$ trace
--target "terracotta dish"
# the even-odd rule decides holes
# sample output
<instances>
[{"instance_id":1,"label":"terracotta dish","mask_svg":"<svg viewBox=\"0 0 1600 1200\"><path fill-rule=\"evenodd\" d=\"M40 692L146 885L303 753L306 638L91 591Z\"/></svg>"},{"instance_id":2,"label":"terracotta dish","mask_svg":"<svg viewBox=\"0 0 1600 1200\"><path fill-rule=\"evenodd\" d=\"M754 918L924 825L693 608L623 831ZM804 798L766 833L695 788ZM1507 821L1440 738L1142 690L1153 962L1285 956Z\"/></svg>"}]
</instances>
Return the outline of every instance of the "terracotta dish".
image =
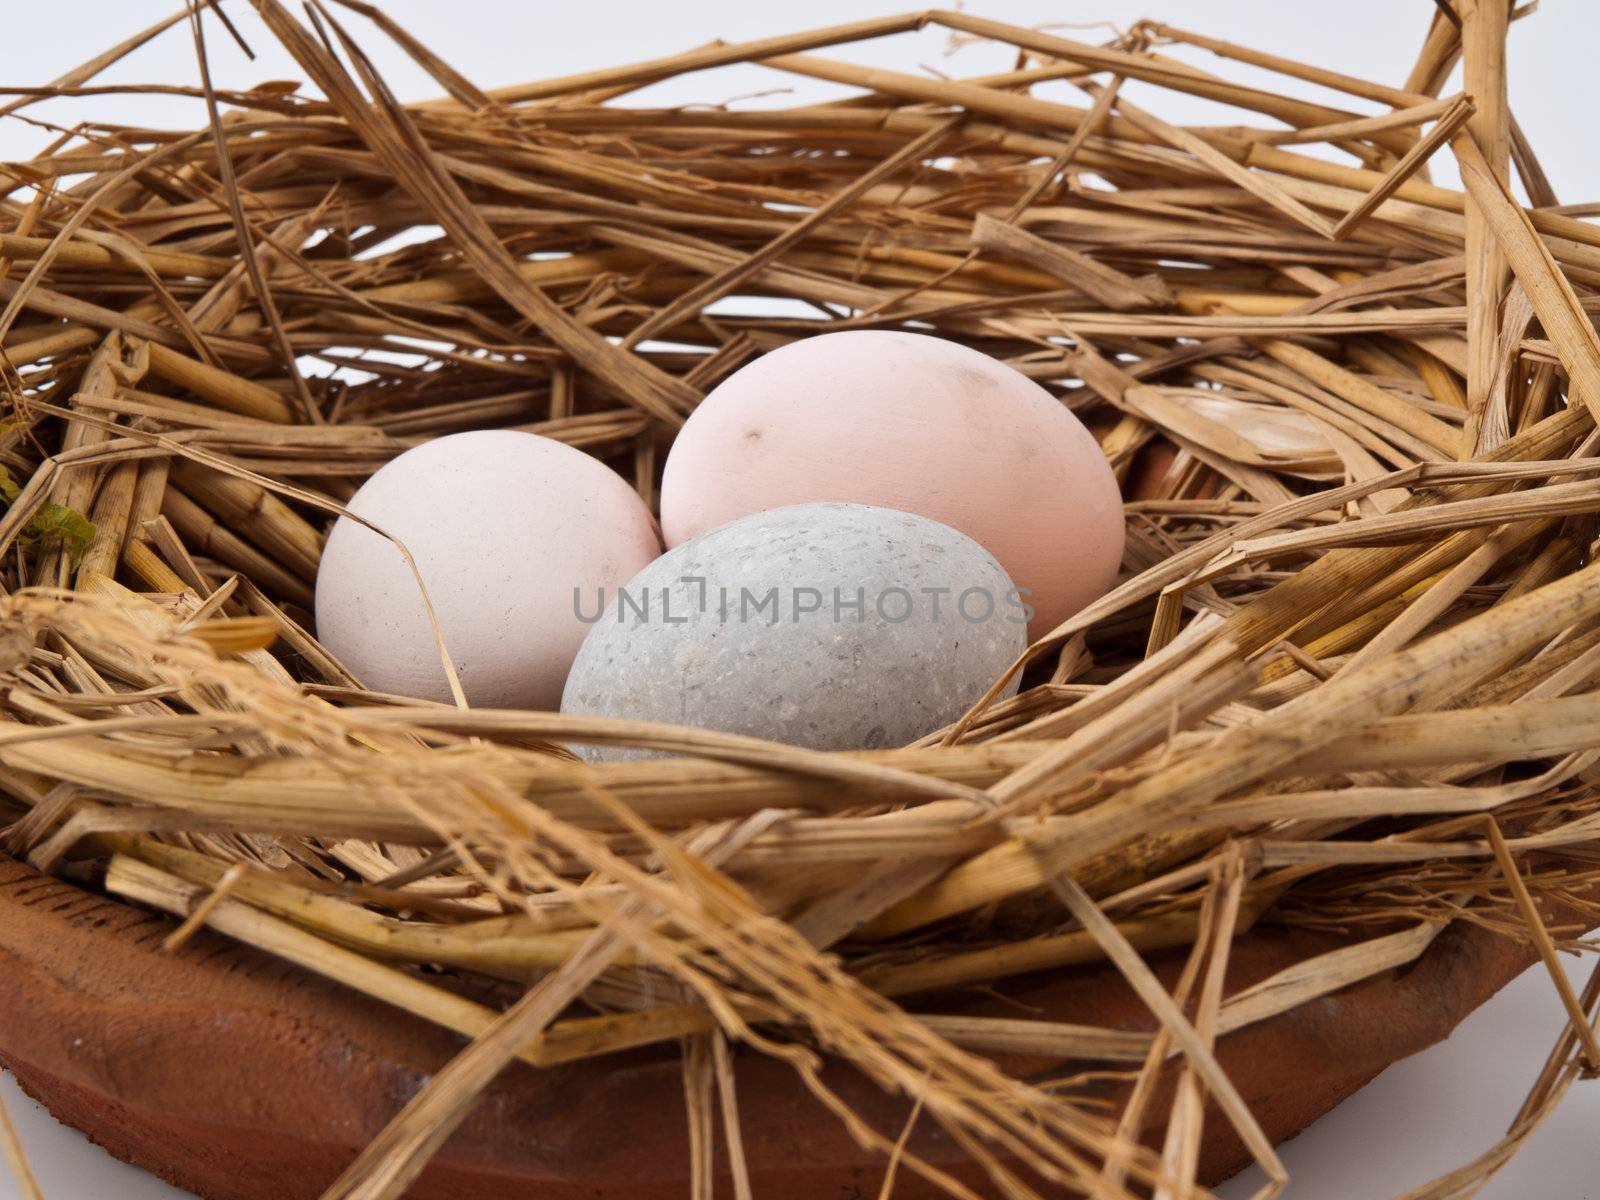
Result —
<instances>
[{"instance_id":1,"label":"terracotta dish","mask_svg":"<svg viewBox=\"0 0 1600 1200\"><path fill-rule=\"evenodd\" d=\"M28 1092L113 1154L211 1200L312 1200L462 1044L452 1034L205 931L172 954L159 945L174 925L167 919L87 891L0 856L0 1060ZM667 1200L687 1193L688 1155L678 1047L670 1045L538 1071L517 1065L500 1077L412 1190L417 1200ZM1530 949L1476 927L1459 924L1445 931L1416 963L1222 1038L1219 1058L1273 1139L1290 1138L1397 1060L1435 1043L1532 960ZM744 1136L760 1200L837 1200L877 1194L883 1168L813 1101L788 1066L753 1054L739 1058L736 1074ZM1033 975L1010 988L1010 1000L1051 1019L1139 1030L1153 1023L1111 967ZM1234 943L1230 992L1340 943L1334 936L1262 927ZM829 1067L828 1080L875 1127L893 1134L903 1126L908 1107L842 1064ZM1200 1178L1218 1182L1249 1161L1219 1114L1207 1118ZM919 1122L910 1149L976 1184L962 1150L927 1122ZM1043 1079L1073 1073L1072 1063L1011 1057L1002 1065L1024 1077ZM894 1195L911 1200L934 1194L913 1174L901 1172ZM1181 951L1149 956L1169 985L1181 964ZM969 1012L1003 1015L998 1001L976 1001Z\"/></svg>"}]
</instances>

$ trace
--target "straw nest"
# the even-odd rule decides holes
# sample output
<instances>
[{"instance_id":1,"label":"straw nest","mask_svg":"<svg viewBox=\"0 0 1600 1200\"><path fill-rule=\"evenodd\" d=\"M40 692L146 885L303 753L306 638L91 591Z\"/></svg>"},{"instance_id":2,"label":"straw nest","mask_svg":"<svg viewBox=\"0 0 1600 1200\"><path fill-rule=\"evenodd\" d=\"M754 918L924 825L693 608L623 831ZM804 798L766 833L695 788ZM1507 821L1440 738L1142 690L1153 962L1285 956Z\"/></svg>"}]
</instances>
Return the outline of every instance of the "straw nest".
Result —
<instances>
[{"instance_id":1,"label":"straw nest","mask_svg":"<svg viewBox=\"0 0 1600 1200\"><path fill-rule=\"evenodd\" d=\"M401 106L363 56L345 11L254 3L315 88L173 89L205 99L210 124L186 135L87 121L4 171L5 514L0 802L11 852L100 885L293 959L474 1038L329 1194L396 1196L489 1077L515 1056L544 1063L686 1038L692 1111L711 1111L735 1041L787 1058L820 1095L816 1050L844 1057L963 1140L1010 1196L1031 1176L1121 1197L1153 1180L1183 1192L1207 1095L1275 1179L1282 1167L1212 1055L1217 1036L1415 959L1449 920L1479 921L1533 940L1548 961L1582 932L1546 919L1548 900L1585 913L1600 812L1600 567L1588 565L1600 500L1593 407L1600 404L1600 231L1558 203L1504 103L1505 4L1441 4L1405 86L1384 86L1154 24L1101 47L950 11L871 21L484 93L369 6L349 3L434 75L446 99ZM825 755L684 729L422 704L367 692L309 633L311 584L328 524L368 473L419 440L474 427L525 428L588 450L652 493L664 447L701 395L750 358L799 335L839 328L909 328L961 339L1037 378L1097 430L1129 493L1127 569L1113 592L1029 648L1020 695L986 703L921 746ZM1117 964L1160 1021L1155 1035L939 1016L943 994L1105 956ZM1041 1046L1149 1079L1177 1051L1180 1096L1159 1156L1132 1141L1138 1122L999 1074L977 1050ZM800 108L636 108L616 99L664 76L746 60L855 87L852 99ZM1014 71L953 81L853 65L827 49L928 24L1016 47ZM1241 995L1221 987L1233 933L1264 921L1345 929L1354 948L1310 960ZM1599 1049L1570 988L1571 1026L1505 1142L1426 1195L1447 1195L1494 1170ZM1242 124L1181 128L1121 96L1132 80L1233 105ZM203 34L181 14L4 108L45 95L116 95L92 79L145 38ZM1240 62L1345 94L1349 107L1298 100L1213 73ZM666 748L677 758L584 767L556 746L574 737ZM1162 989L1138 952L1193 946L1178 993ZM527 989L501 1012L451 990L465 976ZM1464 191L1430 184L1427 159L1442 151L1459 161ZM1467 94L1437 97L1459 57Z\"/></svg>"}]
</instances>

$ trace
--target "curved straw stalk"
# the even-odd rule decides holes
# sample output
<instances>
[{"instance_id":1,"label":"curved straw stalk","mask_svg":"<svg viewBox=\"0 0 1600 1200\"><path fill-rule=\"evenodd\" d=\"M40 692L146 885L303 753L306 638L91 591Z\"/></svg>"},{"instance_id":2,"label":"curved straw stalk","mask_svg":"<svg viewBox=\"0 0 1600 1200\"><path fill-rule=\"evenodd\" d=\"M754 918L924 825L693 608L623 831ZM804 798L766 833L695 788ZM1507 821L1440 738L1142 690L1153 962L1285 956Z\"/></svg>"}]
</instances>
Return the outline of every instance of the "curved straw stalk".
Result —
<instances>
[{"instance_id":1,"label":"curved straw stalk","mask_svg":"<svg viewBox=\"0 0 1600 1200\"><path fill-rule=\"evenodd\" d=\"M4 165L0 336L11 415L0 449L21 490L0 523L7 594L0 608L0 775L8 848L48 868L90 871L112 892L204 923L477 1039L329 1194L394 1197L505 1062L553 1063L687 1037L686 1081L703 1136L713 1075L732 1092L724 1036L786 1059L867 1145L898 1153L826 1092L815 1052L839 1054L945 1126L1013 1196L1059 1182L1101 1197L1185 1194L1207 1093L1276 1180L1282 1169L1212 1056L1217 1037L1416 959L1456 914L1530 937L1546 953L1582 931L1544 927L1541 898L1592 914L1600 601L1590 560L1600 502L1591 407L1600 403L1600 231L1560 208L1504 106L1502 30L1473 6L1464 23L1469 96L1437 97L1463 32L1436 18L1407 86L1394 88L1156 24L1099 47L954 12L911 13L484 93L369 6L352 4L436 78L445 99L403 106L385 88L341 15L314 5L315 31L269 0L254 5L321 91L179 89L208 103L206 129L185 136L87 123L34 159ZM703 394L755 355L811 332L862 327L931 329L994 354L1042 383L1097 430L1128 497L1129 551L1119 586L1026 652L1021 693L893 752L821 754L699 731L425 704L366 691L314 638L307 605L327 524L370 471L422 439L480 426L528 429L578 445L620 469L650 501L670 435ZM1105 957L1117 963L1154 1013L1152 1034L941 1013L946 991ZM628 107L618 99L651 81L740 61L856 87L849 99L782 109ZM949 81L855 66L829 48L933 25L1011 45L1021 57L1008 73ZM1121 1120L1000 1074L982 1050L1141 1064ZM1352 942L1231 995L1222 986L1233 933L1263 921L1352 928ZM1427 1194L1452 1194L1493 1172L1570 1081L1593 988L1563 997L1574 1022L1506 1143ZM1119 97L1124 78L1235 105L1241 124L1182 128ZM1241 85L1168 52L1171 42L1335 89L1348 108ZM1155 1077L1176 1056L1179 1086L1159 1157L1135 1144ZM561 747L576 738L652 747L678 756L589 768ZM105 96L92 81L139 38L5 107L47 94ZM1138 951L1191 946L1176 1001L1145 970ZM475 975L529 989L503 1014L454 990ZM96 523L88 547L59 541L47 517L70 509ZM1431 184L1425 160L1450 147L1466 190ZM1538 207L1520 207L1505 186L1510 157ZM964 1187L911 1156L900 1163L960 1195ZM745 1169L731 1108L730 1168Z\"/></svg>"}]
</instances>

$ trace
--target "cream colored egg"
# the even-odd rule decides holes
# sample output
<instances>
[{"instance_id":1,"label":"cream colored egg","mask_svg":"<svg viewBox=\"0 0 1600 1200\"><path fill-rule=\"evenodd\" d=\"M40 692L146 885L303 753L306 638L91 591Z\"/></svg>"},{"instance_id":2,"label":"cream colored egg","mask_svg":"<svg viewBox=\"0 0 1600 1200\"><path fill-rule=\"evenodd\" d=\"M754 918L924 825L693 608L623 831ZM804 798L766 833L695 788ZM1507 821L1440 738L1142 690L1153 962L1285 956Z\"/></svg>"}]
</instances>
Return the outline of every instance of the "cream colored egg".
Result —
<instances>
[{"instance_id":1,"label":"cream colored egg","mask_svg":"<svg viewBox=\"0 0 1600 1200\"><path fill-rule=\"evenodd\" d=\"M578 618L577 597L624 584L661 552L655 521L625 480L593 458L560 442L517 431L482 431L445 436L409 450L381 468L358 491L347 508L400 540L414 556L467 698L474 707L557 708L564 682L588 627ZM448 702L449 688L416 580L392 541L342 516L328 539L316 580L317 635L370 689Z\"/></svg>"},{"instance_id":2,"label":"cream colored egg","mask_svg":"<svg viewBox=\"0 0 1600 1200\"><path fill-rule=\"evenodd\" d=\"M814 336L769 353L732 375L706 397L681 430L666 464L661 497L663 531L669 548L752 512L804 503L839 501L901 509L942 522L973 538L994 555L1037 611L1029 635L1037 637L1110 589L1120 564L1125 530L1118 485L1093 435L1050 393L1014 369L965 346L941 338L891 331L851 331Z\"/></svg>"}]
</instances>

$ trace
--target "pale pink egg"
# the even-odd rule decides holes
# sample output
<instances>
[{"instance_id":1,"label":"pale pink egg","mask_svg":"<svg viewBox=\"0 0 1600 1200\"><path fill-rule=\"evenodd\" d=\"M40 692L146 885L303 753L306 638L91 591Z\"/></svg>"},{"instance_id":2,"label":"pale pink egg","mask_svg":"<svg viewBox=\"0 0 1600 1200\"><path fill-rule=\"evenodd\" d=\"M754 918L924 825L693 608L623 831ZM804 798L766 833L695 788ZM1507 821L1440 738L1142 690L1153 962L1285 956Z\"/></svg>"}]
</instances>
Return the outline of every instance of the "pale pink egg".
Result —
<instances>
[{"instance_id":1,"label":"pale pink egg","mask_svg":"<svg viewBox=\"0 0 1600 1200\"><path fill-rule=\"evenodd\" d=\"M679 433L665 466L660 509L668 547L756 511L803 503L841 501L895 508L932 518L967 534L993 553L1036 610L1029 636L1038 637L1107 591L1118 573L1125 538L1119 487L1094 436L1054 396L1019 372L968 347L936 337L892 331L849 331L815 336L772 351L732 375L706 397Z\"/></svg>"}]
</instances>

